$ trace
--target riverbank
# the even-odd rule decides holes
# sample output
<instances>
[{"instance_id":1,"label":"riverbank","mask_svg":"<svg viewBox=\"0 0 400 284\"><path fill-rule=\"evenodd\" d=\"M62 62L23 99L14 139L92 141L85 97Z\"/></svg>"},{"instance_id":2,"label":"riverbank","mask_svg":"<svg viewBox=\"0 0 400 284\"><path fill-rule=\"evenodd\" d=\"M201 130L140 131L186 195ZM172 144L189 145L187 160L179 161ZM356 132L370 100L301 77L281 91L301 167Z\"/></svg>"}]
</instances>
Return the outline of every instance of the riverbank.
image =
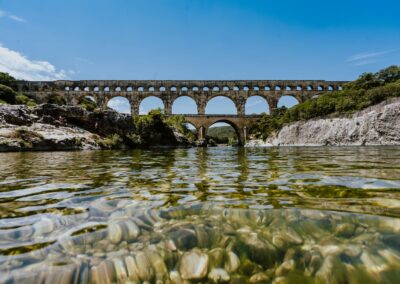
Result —
<instances>
[{"instance_id":1,"label":"riverbank","mask_svg":"<svg viewBox=\"0 0 400 284\"><path fill-rule=\"evenodd\" d=\"M273 134L265 140L256 140L250 141L245 145L248 147L296 146L353 146L376 145L400 145L400 98L392 98L381 103L370 107L350 115L342 115L338 117L333 117L321 118L304 121L300 121L289 124L285 126L278 132Z\"/></svg>"},{"instance_id":2,"label":"riverbank","mask_svg":"<svg viewBox=\"0 0 400 284\"><path fill-rule=\"evenodd\" d=\"M177 146L192 145L184 134L179 131L178 123L165 122L161 114L154 112L143 118L133 121L130 115L121 114L111 110L101 111L88 111L81 107L50 104L44 104L34 107L30 107L23 105L0 105L0 152L27 151L83 150L118 149L153 146Z\"/></svg>"}]
</instances>

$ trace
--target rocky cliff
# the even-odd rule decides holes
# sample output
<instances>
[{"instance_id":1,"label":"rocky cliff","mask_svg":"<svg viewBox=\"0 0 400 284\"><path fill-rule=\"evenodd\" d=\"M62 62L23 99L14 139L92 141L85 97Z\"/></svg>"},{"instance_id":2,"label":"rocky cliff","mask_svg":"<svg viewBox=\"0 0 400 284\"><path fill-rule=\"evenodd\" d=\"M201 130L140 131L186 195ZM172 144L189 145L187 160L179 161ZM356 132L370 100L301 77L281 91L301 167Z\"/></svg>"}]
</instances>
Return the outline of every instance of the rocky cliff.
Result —
<instances>
[{"instance_id":1,"label":"rocky cliff","mask_svg":"<svg viewBox=\"0 0 400 284\"><path fill-rule=\"evenodd\" d=\"M324 118L297 122L284 126L281 131L264 141L257 140L248 142L247 146L320 146L371 145L400 145L400 98L394 98L351 115L329 118Z\"/></svg>"},{"instance_id":2,"label":"rocky cliff","mask_svg":"<svg viewBox=\"0 0 400 284\"><path fill-rule=\"evenodd\" d=\"M33 108L22 105L0 105L0 151L55 150L88 150L118 148L130 148L139 146L135 140L139 140L148 146L153 146L147 144L154 144L148 137L141 133L136 129L131 116L118 113L112 110L100 111L88 111L80 107L68 106L60 106L52 104L44 104ZM162 138L156 139L164 146L174 146L188 144L188 141L172 128L164 124Z\"/></svg>"}]
</instances>

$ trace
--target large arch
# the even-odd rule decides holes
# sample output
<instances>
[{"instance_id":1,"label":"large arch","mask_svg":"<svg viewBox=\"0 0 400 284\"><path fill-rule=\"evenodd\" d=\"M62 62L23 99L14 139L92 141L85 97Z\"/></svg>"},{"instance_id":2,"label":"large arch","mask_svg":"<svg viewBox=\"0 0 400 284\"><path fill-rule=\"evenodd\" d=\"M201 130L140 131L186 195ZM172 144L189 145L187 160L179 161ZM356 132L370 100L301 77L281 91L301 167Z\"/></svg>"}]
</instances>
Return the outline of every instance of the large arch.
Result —
<instances>
[{"instance_id":1,"label":"large arch","mask_svg":"<svg viewBox=\"0 0 400 284\"><path fill-rule=\"evenodd\" d=\"M192 98L188 96L181 96L174 100L172 106L172 114L198 114L198 110L196 101Z\"/></svg>"},{"instance_id":2,"label":"large arch","mask_svg":"<svg viewBox=\"0 0 400 284\"><path fill-rule=\"evenodd\" d=\"M298 104L299 104L299 102L294 96L288 95L283 95L285 96L281 96L278 102L278 108L284 107L289 109L290 108Z\"/></svg>"},{"instance_id":3,"label":"large arch","mask_svg":"<svg viewBox=\"0 0 400 284\"><path fill-rule=\"evenodd\" d=\"M207 102L205 110L205 114L228 114L237 115L238 111L235 105L235 104L231 98L224 96L215 96Z\"/></svg>"},{"instance_id":4,"label":"large arch","mask_svg":"<svg viewBox=\"0 0 400 284\"><path fill-rule=\"evenodd\" d=\"M207 127L206 131L206 135L209 139L213 139L216 144L227 144L242 145L243 143L241 132L238 126L234 123L228 120L221 119L212 123L212 124ZM219 133L220 138L218 139L214 133L215 132L219 132L220 134ZM234 134L233 136L232 133L229 129L229 128L233 130ZM232 137L235 141L230 141L231 139Z\"/></svg>"},{"instance_id":5,"label":"large arch","mask_svg":"<svg viewBox=\"0 0 400 284\"><path fill-rule=\"evenodd\" d=\"M129 100L126 98L121 96L117 96L112 98L107 102L107 106L112 109L120 113L129 114L131 114L131 106Z\"/></svg>"},{"instance_id":6,"label":"large arch","mask_svg":"<svg viewBox=\"0 0 400 284\"><path fill-rule=\"evenodd\" d=\"M160 98L153 96L148 96L141 101L139 107L139 114L148 114L149 111L156 109L160 109L164 110L165 107L163 102Z\"/></svg>"},{"instance_id":7,"label":"large arch","mask_svg":"<svg viewBox=\"0 0 400 284\"><path fill-rule=\"evenodd\" d=\"M247 115L258 114L267 113L265 114L270 114L270 107L267 101L264 97L255 95L257 96L253 96L249 97L246 101L245 108L245 114Z\"/></svg>"}]
</instances>

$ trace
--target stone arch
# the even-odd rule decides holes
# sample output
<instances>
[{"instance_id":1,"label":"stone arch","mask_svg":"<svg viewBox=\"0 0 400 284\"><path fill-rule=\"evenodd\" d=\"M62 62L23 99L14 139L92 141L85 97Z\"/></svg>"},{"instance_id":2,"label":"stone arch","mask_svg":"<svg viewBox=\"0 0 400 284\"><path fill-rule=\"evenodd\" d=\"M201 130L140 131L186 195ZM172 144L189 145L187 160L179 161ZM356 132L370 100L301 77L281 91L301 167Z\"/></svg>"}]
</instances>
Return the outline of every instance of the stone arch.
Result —
<instances>
[{"instance_id":1,"label":"stone arch","mask_svg":"<svg viewBox=\"0 0 400 284\"><path fill-rule=\"evenodd\" d=\"M318 85L317 88L318 91L323 91L324 90L324 86L320 85Z\"/></svg>"},{"instance_id":2,"label":"stone arch","mask_svg":"<svg viewBox=\"0 0 400 284\"><path fill-rule=\"evenodd\" d=\"M235 102L230 96L222 94L221 96L220 94L210 97L208 101L206 102L205 111L206 114L233 114L237 115L238 114L238 110L237 106ZM222 109L225 109L222 111L220 111L221 107L222 103L223 105ZM226 100L226 103L222 102L222 100ZM228 105L229 105L228 110L226 110L227 106ZM220 106L217 106L219 102Z\"/></svg>"},{"instance_id":3,"label":"stone arch","mask_svg":"<svg viewBox=\"0 0 400 284\"><path fill-rule=\"evenodd\" d=\"M266 91L271 91L271 86L267 85L264 87L265 92Z\"/></svg>"},{"instance_id":4,"label":"stone arch","mask_svg":"<svg viewBox=\"0 0 400 284\"><path fill-rule=\"evenodd\" d=\"M281 89L283 88L279 85L275 85L277 86L274 86L274 90L277 91L283 90Z\"/></svg>"},{"instance_id":5,"label":"stone arch","mask_svg":"<svg viewBox=\"0 0 400 284\"><path fill-rule=\"evenodd\" d=\"M226 92L230 90L231 89L227 86L224 86L223 89L224 92Z\"/></svg>"},{"instance_id":6,"label":"stone arch","mask_svg":"<svg viewBox=\"0 0 400 284\"><path fill-rule=\"evenodd\" d=\"M247 98L245 106L245 113L246 115L259 114L263 113L270 114L270 107L268 101L263 97L259 95L255 95Z\"/></svg>"},{"instance_id":7,"label":"stone arch","mask_svg":"<svg viewBox=\"0 0 400 284\"><path fill-rule=\"evenodd\" d=\"M107 107L112 109L120 113L129 114L131 114L131 104L127 97L121 96L114 96L109 99L106 104Z\"/></svg>"},{"instance_id":8,"label":"stone arch","mask_svg":"<svg viewBox=\"0 0 400 284\"><path fill-rule=\"evenodd\" d=\"M132 92L133 91L133 87L132 86L128 86L126 89L127 92Z\"/></svg>"},{"instance_id":9,"label":"stone arch","mask_svg":"<svg viewBox=\"0 0 400 284\"><path fill-rule=\"evenodd\" d=\"M215 92L219 92L220 90L221 89L217 86L213 86L212 91Z\"/></svg>"},{"instance_id":10,"label":"stone arch","mask_svg":"<svg viewBox=\"0 0 400 284\"><path fill-rule=\"evenodd\" d=\"M288 91L292 91L292 87L290 85L286 85L288 86L285 86L285 90Z\"/></svg>"},{"instance_id":11,"label":"stone arch","mask_svg":"<svg viewBox=\"0 0 400 284\"><path fill-rule=\"evenodd\" d=\"M300 85L297 85L295 89L297 90L295 91L302 91L303 89L304 88Z\"/></svg>"},{"instance_id":12,"label":"stone arch","mask_svg":"<svg viewBox=\"0 0 400 284\"><path fill-rule=\"evenodd\" d=\"M245 138L243 134L239 125L228 119L218 119L220 120L216 120L205 126L205 133L208 137L209 130L216 124L221 123L227 124L233 128L236 134L237 140L237 144L240 146L245 144Z\"/></svg>"},{"instance_id":13,"label":"stone arch","mask_svg":"<svg viewBox=\"0 0 400 284\"><path fill-rule=\"evenodd\" d=\"M173 102L172 100L172 114L198 114L198 105L196 101L193 97L186 95L185 95L177 97ZM181 111L181 109L185 109L185 111Z\"/></svg>"},{"instance_id":14,"label":"stone arch","mask_svg":"<svg viewBox=\"0 0 400 284\"><path fill-rule=\"evenodd\" d=\"M100 90L101 89L97 86L96 85L93 89L94 92L99 92Z\"/></svg>"},{"instance_id":15,"label":"stone arch","mask_svg":"<svg viewBox=\"0 0 400 284\"><path fill-rule=\"evenodd\" d=\"M199 91L199 87L197 86L193 86L192 89L192 91Z\"/></svg>"},{"instance_id":16,"label":"stone arch","mask_svg":"<svg viewBox=\"0 0 400 284\"><path fill-rule=\"evenodd\" d=\"M166 87L164 86L160 86L159 91L161 92L165 92L166 91Z\"/></svg>"},{"instance_id":17,"label":"stone arch","mask_svg":"<svg viewBox=\"0 0 400 284\"><path fill-rule=\"evenodd\" d=\"M253 92L254 91L258 92L260 89L261 88L257 85L256 84L253 88Z\"/></svg>"},{"instance_id":18,"label":"stone arch","mask_svg":"<svg viewBox=\"0 0 400 284\"><path fill-rule=\"evenodd\" d=\"M185 92L185 93L189 91L187 90L189 90L187 86L182 86L180 90L181 92Z\"/></svg>"},{"instance_id":19,"label":"stone arch","mask_svg":"<svg viewBox=\"0 0 400 284\"><path fill-rule=\"evenodd\" d=\"M277 106L278 106L278 108L284 107L286 108L290 108L300 103L300 100L294 96L292 95L284 95L279 98Z\"/></svg>"},{"instance_id":20,"label":"stone arch","mask_svg":"<svg viewBox=\"0 0 400 284\"><path fill-rule=\"evenodd\" d=\"M139 104L139 114L146 114L150 111L154 109L158 109L159 108L163 110L165 109L165 105L163 101L160 97L152 95L150 96L148 96L142 99Z\"/></svg>"},{"instance_id":21,"label":"stone arch","mask_svg":"<svg viewBox=\"0 0 400 284\"><path fill-rule=\"evenodd\" d=\"M328 91L333 91L334 89L335 88L331 85L330 84L327 88Z\"/></svg>"}]
</instances>

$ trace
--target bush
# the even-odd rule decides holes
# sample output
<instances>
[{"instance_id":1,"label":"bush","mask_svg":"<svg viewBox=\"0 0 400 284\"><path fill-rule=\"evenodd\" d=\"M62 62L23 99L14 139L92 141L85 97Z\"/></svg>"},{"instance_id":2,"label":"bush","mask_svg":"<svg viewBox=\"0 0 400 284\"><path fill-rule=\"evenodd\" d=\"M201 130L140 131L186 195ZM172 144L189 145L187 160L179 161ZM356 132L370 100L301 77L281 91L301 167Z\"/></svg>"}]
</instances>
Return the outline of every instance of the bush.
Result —
<instances>
[{"instance_id":1,"label":"bush","mask_svg":"<svg viewBox=\"0 0 400 284\"><path fill-rule=\"evenodd\" d=\"M0 73L0 85L4 85L9 87L13 89L16 87L16 82L15 78L14 78L7 73L1 72Z\"/></svg>"},{"instance_id":2,"label":"bush","mask_svg":"<svg viewBox=\"0 0 400 284\"><path fill-rule=\"evenodd\" d=\"M89 111L93 111L97 108L97 104L94 101L87 97L83 97L80 101L79 104L80 106Z\"/></svg>"},{"instance_id":3,"label":"bush","mask_svg":"<svg viewBox=\"0 0 400 284\"><path fill-rule=\"evenodd\" d=\"M55 104L61 106L66 104L66 103L65 99L61 96L57 94L51 94L47 100L47 103L51 104Z\"/></svg>"},{"instance_id":4,"label":"bush","mask_svg":"<svg viewBox=\"0 0 400 284\"><path fill-rule=\"evenodd\" d=\"M110 149L114 149L119 147L123 141L121 137L117 134L114 134L110 135L98 142L104 148Z\"/></svg>"},{"instance_id":5,"label":"bush","mask_svg":"<svg viewBox=\"0 0 400 284\"><path fill-rule=\"evenodd\" d=\"M9 87L5 85L0 84L0 99L5 102L9 104L15 104L16 102L16 98L17 94L14 90Z\"/></svg>"}]
</instances>

